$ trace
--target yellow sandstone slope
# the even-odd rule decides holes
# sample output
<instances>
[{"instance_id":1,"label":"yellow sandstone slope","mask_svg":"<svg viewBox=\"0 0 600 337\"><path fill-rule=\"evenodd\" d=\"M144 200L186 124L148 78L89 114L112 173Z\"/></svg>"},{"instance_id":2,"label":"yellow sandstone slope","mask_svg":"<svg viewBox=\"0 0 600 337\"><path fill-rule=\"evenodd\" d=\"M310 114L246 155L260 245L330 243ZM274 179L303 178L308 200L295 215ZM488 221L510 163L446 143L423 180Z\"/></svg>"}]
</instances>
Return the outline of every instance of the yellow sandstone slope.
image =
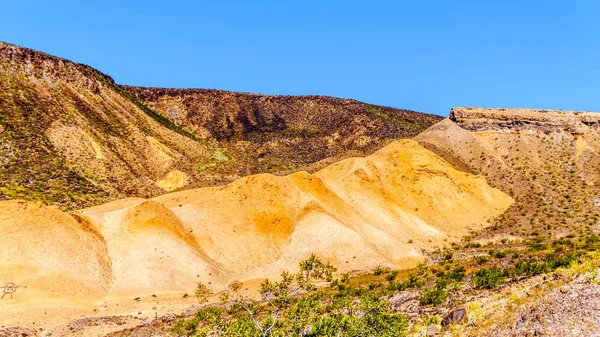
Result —
<instances>
[{"instance_id":1,"label":"yellow sandstone slope","mask_svg":"<svg viewBox=\"0 0 600 337\"><path fill-rule=\"evenodd\" d=\"M423 251L457 239L472 231L485 227L490 219L504 212L514 202L509 196L487 185L484 178L455 170L440 158L411 140L401 140L392 143L368 157L343 160L314 174L299 172L284 177L265 174L246 177L225 186L182 191L150 199L130 198L69 214L45 206L11 201L0 203L0 246L0 281L14 280L27 282L30 289L42 292L52 291L48 285L61 280L70 289L59 294L69 297L81 293L93 299L174 292L193 292L197 282L204 282L216 291L234 280L248 280L276 276L282 269L295 270L299 261L314 253L338 266L340 271L367 270L379 264L397 268L411 267L424 260Z\"/></svg>"}]
</instances>

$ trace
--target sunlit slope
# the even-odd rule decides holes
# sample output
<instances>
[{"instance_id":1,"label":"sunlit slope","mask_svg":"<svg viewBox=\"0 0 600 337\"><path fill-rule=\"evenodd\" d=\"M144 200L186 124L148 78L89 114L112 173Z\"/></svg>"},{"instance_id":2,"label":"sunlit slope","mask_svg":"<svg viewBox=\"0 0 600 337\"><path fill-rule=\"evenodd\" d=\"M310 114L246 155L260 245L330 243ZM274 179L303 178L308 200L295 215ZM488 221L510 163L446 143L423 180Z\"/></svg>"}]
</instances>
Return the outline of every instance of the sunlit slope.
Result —
<instances>
[{"instance_id":1,"label":"sunlit slope","mask_svg":"<svg viewBox=\"0 0 600 337\"><path fill-rule=\"evenodd\" d=\"M598 231L600 212L599 194L600 172L600 113L553 110L462 108L453 108L450 117L438 123L419 135L415 139L453 164L456 168L485 176L489 184L498 188L515 198L515 204L491 230L482 233L481 238L485 240L512 237L534 237L540 235L552 238Z\"/></svg>"},{"instance_id":2,"label":"sunlit slope","mask_svg":"<svg viewBox=\"0 0 600 337\"><path fill-rule=\"evenodd\" d=\"M20 286L28 286L27 293L35 297L67 297L75 299L85 299L106 296L112 277L111 264L103 237L93 228L78 222L72 217L55 208L45 206L40 203L28 203L17 201L2 201L0 207L0 287L11 281Z\"/></svg>"},{"instance_id":3,"label":"sunlit slope","mask_svg":"<svg viewBox=\"0 0 600 337\"><path fill-rule=\"evenodd\" d=\"M381 264L395 268L406 268L424 261L422 249L434 248L487 225L489 220L501 213L512 204L512 199L498 190L488 186L483 178L455 170L449 164L411 140L400 140L392 143L368 157L348 159L328 167L313 175L301 172L286 176L264 174L245 177L223 187L196 189L173 193L151 199L125 199L67 215L60 213L67 221L48 219L44 226L62 228L68 223L78 224L83 234L89 228L103 245L103 258L110 261L111 282L107 286L108 294L115 296L139 295L166 292L192 292L197 282L204 282L216 290L235 280L247 280L275 276L283 269L293 270L300 260L314 253L338 266L340 271L367 270ZM27 237L18 237L10 245L28 247ZM70 244L70 237L52 243L58 246ZM44 265L45 254L39 253L35 264ZM0 225L17 223L18 219L7 218ZM14 252L16 258L24 253ZM71 263L66 255L65 261Z\"/></svg>"}]
</instances>

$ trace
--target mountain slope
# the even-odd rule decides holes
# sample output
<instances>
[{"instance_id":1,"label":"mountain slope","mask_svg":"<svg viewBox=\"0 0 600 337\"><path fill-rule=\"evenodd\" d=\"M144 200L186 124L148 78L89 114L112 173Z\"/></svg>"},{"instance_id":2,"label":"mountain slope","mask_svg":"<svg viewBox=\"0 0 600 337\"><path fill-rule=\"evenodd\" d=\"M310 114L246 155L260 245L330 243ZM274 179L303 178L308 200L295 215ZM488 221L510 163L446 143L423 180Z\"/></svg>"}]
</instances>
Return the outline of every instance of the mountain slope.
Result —
<instances>
[{"instance_id":1,"label":"mountain slope","mask_svg":"<svg viewBox=\"0 0 600 337\"><path fill-rule=\"evenodd\" d=\"M561 237L569 234L578 235L584 233L597 232L600 228L600 188L600 114L582 112L522 109L453 108L449 118L433 126L414 139L464 170L486 176L491 185L515 197L515 204L496 225L491 233L483 233L485 238L530 237Z\"/></svg>"},{"instance_id":2,"label":"mountain slope","mask_svg":"<svg viewBox=\"0 0 600 337\"><path fill-rule=\"evenodd\" d=\"M214 139L229 157L227 162L215 160L214 165L204 167L207 172L228 172L233 169L238 175L263 172L292 171L299 167L312 172L323 166L303 167L329 157L336 157L350 149L357 150L356 154L363 155L379 148L394 139L412 137L437 121L439 117L409 111L371 105L353 100L318 96L272 96L236 93L216 90L124 87L126 91L163 116L189 131L199 138Z\"/></svg>"},{"instance_id":3,"label":"mountain slope","mask_svg":"<svg viewBox=\"0 0 600 337\"><path fill-rule=\"evenodd\" d=\"M366 158L352 158L327 167L313 175L303 172L280 177L267 174L249 176L222 187L194 189L167 194L150 200L130 198L79 211L71 215L61 214L70 221L47 220L44 226L48 230L58 230L71 223L77 224L82 230L97 233L95 244L100 245L105 253L100 260L110 260L110 284L101 283L110 296L121 297L193 291L198 281L208 284L215 290L220 290L233 280L250 280L276 276L282 269L294 270L299 262L314 253L340 267L340 271L369 270L378 265L400 268L412 267L424 261L423 249L429 250L483 228L513 203L512 197L488 186L483 178L455 170L439 157L410 140L395 141ZM0 256L0 270L17 270L25 253L1 251ZM23 236L16 236L12 245L38 255L40 265L45 265L44 255ZM74 249L65 262L82 260L90 254L87 248L81 251ZM14 223L14 218L0 220L0 229L6 232ZM47 275L46 279L71 278L68 272L57 270L58 275ZM12 280L21 283L27 282L29 274L12 274ZM29 279L28 286L33 292L43 292L36 280ZM37 213L19 215L26 221L36 222ZM102 268L90 263L91 275L101 274ZM64 236L60 245L69 245L74 240ZM0 207L12 207L14 201L0 202ZM0 271L0 278L10 277ZM25 211L33 206L22 205ZM80 286L70 283L76 290Z\"/></svg>"},{"instance_id":4,"label":"mountain slope","mask_svg":"<svg viewBox=\"0 0 600 337\"><path fill-rule=\"evenodd\" d=\"M206 145L199 143L169 123L150 116L122 94L111 78L89 67L26 49L0 43L0 146L3 155L0 171L0 198L38 200L68 208L76 208L130 195L149 197L164 191L154 184L170 171L176 169L191 171L195 161L210 158Z\"/></svg>"},{"instance_id":5,"label":"mountain slope","mask_svg":"<svg viewBox=\"0 0 600 337\"><path fill-rule=\"evenodd\" d=\"M251 173L306 169L314 170L350 151L369 152L395 138L413 136L440 119L436 116L389 108L373 107L359 102L320 97L278 97L208 91L212 95L194 97L188 113L211 123L182 122L180 116L166 114L157 106L156 112L137 99L137 89L119 86L108 76L90 67L28 49L0 42L0 199L38 200L67 209L79 208L129 196L151 197L192 184L203 186L221 184ZM211 109L195 110L191 107L208 105ZM246 109L247 102L251 102L252 112ZM300 113L304 122L295 123ZM270 114L277 110L276 118ZM359 108L347 108L348 104Z\"/></svg>"}]
</instances>

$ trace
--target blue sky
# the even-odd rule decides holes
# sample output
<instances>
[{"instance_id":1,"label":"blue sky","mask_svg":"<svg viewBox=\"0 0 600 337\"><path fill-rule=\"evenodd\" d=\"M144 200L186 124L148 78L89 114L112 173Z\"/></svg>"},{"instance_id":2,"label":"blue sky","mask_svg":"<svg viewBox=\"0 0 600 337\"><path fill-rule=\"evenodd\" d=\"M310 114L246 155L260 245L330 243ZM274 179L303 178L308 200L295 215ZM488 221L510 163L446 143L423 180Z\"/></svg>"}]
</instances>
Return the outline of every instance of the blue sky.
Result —
<instances>
[{"instance_id":1,"label":"blue sky","mask_svg":"<svg viewBox=\"0 0 600 337\"><path fill-rule=\"evenodd\" d=\"M600 111L600 0L543 1L531 0L423 1L259 1L109 1L4 1L1 5L0 40L35 49L90 65L112 76L118 83L144 86L212 88L271 94L316 94L358 99L366 102L446 115L452 106L521 107L590 110Z\"/></svg>"}]
</instances>

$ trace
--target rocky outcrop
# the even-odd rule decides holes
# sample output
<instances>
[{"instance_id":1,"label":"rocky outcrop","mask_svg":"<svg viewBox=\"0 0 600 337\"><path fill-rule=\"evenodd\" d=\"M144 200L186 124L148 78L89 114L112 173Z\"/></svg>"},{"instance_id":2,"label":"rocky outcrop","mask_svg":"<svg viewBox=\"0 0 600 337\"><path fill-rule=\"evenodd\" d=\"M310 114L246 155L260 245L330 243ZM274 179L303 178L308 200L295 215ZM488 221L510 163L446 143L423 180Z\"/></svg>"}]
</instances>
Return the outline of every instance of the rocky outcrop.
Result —
<instances>
[{"instance_id":1,"label":"rocky outcrop","mask_svg":"<svg viewBox=\"0 0 600 337\"><path fill-rule=\"evenodd\" d=\"M504 109L454 108L449 119L436 124L415 138L425 147L443 157L457 169L484 175L489 183L514 197L515 205L506 212L494 231L481 232L481 239L486 240L491 237L514 236L528 233L556 238L572 233L586 231L599 225L600 207L597 197L600 193L600 129L598 125L600 114L583 112Z\"/></svg>"},{"instance_id":2,"label":"rocky outcrop","mask_svg":"<svg viewBox=\"0 0 600 337\"><path fill-rule=\"evenodd\" d=\"M600 127L600 113L576 111L556 110L522 109L486 108L457 107L451 109L450 115L450 119L463 128L472 131L515 130L525 130L529 129L545 131L546 130L562 130L577 134L583 133L589 127Z\"/></svg>"}]
</instances>

